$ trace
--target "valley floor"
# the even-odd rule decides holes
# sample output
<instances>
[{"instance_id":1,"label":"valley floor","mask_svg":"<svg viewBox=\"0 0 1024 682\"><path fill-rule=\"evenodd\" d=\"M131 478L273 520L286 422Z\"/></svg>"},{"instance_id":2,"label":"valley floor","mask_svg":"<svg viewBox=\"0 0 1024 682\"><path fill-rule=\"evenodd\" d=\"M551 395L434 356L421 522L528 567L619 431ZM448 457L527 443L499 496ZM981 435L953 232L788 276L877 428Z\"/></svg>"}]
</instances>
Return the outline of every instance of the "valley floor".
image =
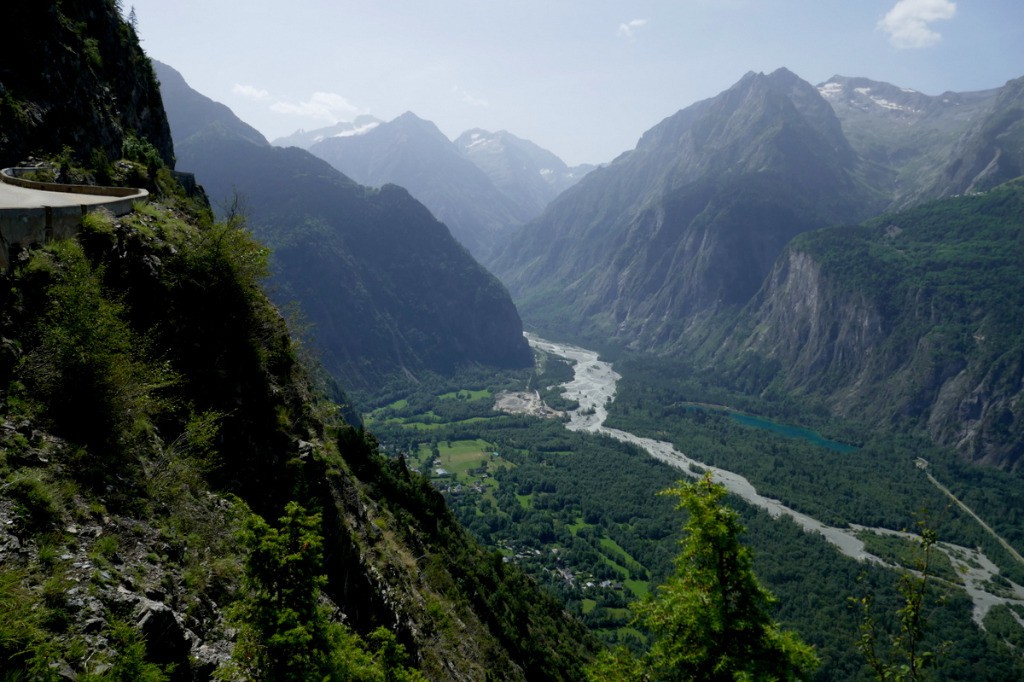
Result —
<instances>
[{"instance_id":1,"label":"valley floor","mask_svg":"<svg viewBox=\"0 0 1024 682\"><path fill-rule=\"evenodd\" d=\"M750 504L765 511L772 517L789 516L806 531L819 534L846 556L894 568L898 567L867 550L863 538L865 532L883 535L896 533L890 529L852 525L844 528L829 525L758 493L754 485L743 476L693 459L675 449L671 443L642 437L603 425L608 416L607 407L615 397L617 380L621 378L608 362L600 361L596 352L566 344L551 342L527 333L531 347L564 358L574 363L574 379L563 386L565 396L579 402L579 408L570 411L566 429L605 435L640 447L656 459L672 466L695 478L710 470L715 480ZM1024 586L1000 578L1001 586L997 595L992 588L999 573L997 566L978 548L969 548L942 541L938 547L949 559L963 582L963 587L972 600L974 621L981 627L988 611L997 604L1024 606ZM542 416L545 411L537 399L521 400L530 407L528 413ZM516 402L506 398L496 403L496 409L518 412ZM993 532L979 517L969 512L987 531ZM928 474L929 478L951 495Z\"/></svg>"}]
</instances>

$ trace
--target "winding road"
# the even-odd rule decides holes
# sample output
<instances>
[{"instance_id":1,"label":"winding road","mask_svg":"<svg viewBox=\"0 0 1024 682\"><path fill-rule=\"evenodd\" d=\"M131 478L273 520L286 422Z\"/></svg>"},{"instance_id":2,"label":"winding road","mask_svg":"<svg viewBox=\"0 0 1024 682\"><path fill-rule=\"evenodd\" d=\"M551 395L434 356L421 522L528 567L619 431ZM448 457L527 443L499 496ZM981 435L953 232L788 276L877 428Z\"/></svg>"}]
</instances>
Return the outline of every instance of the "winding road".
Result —
<instances>
[{"instance_id":1,"label":"winding road","mask_svg":"<svg viewBox=\"0 0 1024 682\"><path fill-rule=\"evenodd\" d=\"M78 193L73 193L57 190L45 190L26 187L0 182L0 210L7 209L22 209L52 207L62 207L93 206L107 204L117 201L121 201L123 197Z\"/></svg>"},{"instance_id":2,"label":"winding road","mask_svg":"<svg viewBox=\"0 0 1024 682\"><path fill-rule=\"evenodd\" d=\"M76 234L86 213L102 208L115 215L123 215L132 212L135 202L147 199L149 194L145 189L93 186L39 182L24 179L20 176L38 169L30 168L7 168L0 171L0 270L9 267L11 247L45 243L53 239L66 238Z\"/></svg>"},{"instance_id":3,"label":"winding road","mask_svg":"<svg viewBox=\"0 0 1024 682\"><path fill-rule=\"evenodd\" d=\"M568 413L567 429L604 435L639 446L655 458L672 466L693 477L698 477L710 470L715 480L749 503L765 511L774 518L785 515L791 518L807 532L818 533L845 555L860 561L870 562L896 569L900 568L867 551L857 533L867 531L883 534L897 534L913 538L909 534L887 529L856 526L845 528L831 526L758 493L754 485L744 477L736 473L708 465L677 451L671 443L655 440L605 426L607 407L615 398L617 381L622 377L615 372L611 364L600 360L596 352L571 345L547 341L527 332L526 336L531 347L574 362L574 379L562 385L563 395L579 402L579 408ZM999 568L979 549L972 549L941 541L936 546L947 555L963 581L963 587L973 602L973 620L982 627L985 616L991 607L998 604L1024 605L1024 587L1007 580L1009 586L999 595L991 593L992 578L999 574Z\"/></svg>"}]
</instances>

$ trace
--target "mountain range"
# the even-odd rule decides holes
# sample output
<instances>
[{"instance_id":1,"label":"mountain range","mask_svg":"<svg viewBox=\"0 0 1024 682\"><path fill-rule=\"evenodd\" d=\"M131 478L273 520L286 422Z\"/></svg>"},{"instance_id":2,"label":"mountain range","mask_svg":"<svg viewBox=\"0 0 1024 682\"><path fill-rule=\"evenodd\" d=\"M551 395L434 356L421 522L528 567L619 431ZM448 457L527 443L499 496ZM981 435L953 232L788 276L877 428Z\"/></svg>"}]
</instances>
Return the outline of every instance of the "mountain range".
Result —
<instances>
[{"instance_id":1,"label":"mountain range","mask_svg":"<svg viewBox=\"0 0 1024 682\"><path fill-rule=\"evenodd\" d=\"M506 131L492 132L476 128L464 132L454 140L454 144L463 155L484 171L498 189L522 207L530 218L538 216L552 199L577 182L596 166L588 164L570 167L553 153L529 141L518 137Z\"/></svg>"},{"instance_id":2,"label":"mountain range","mask_svg":"<svg viewBox=\"0 0 1024 682\"><path fill-rule=\"evenodd\" d=\"M1016 177L1019 164L1013 143L1000 147L1000 153L1009 154L990 169L985 167L994 159L996 148L990 145L987 151L977 151L985 157L983 165L971 164L962 169L963 159L969 147L984 147L982 129L989 129L988 137L993 139L1001 136L1019 120L1018 114L997 123L981 123L994 112L1003 117L1008 109L1007 104L996 101L998 97L1019 99L1012 88L963 93L948 92L937 96L930 96L908 89L867 79L836 76L816 87L839 117L845 134L862 159L874 165L878 174L873 180L890 198L890 207L897 208L925 200L980 189Z\"/></svg>"},{"instance_id":3,"label":"mountain range","mask_svg":"<svg viewBox=\"0 0 1024 682\"><path fill-rule=\"evenodd\" d=\"M361 115L356 117L350 122L339 122L333 125L308 131L304 130L299 130L290 135L274 139L270 144L280 147L296 146L307 150L313 145L329 137L346 137L364 134L381 124L381 120L369 115Z\"/></svg>"},{"instance_id":4,"label":"mountain range","mask_svg":"<svg viewBox=\"0 0 1024 682\"><path fill-rule=\"evenodd\" d=\"M752 374L757 354L765 355L763 391L775 380L828 400L834 412L880 425L913 424L969 457L1014 468L1020 461L1017 425L1022 419L1013 380L985 380L986 361L1014 350L1020 333L986 334L979 310L969 313L949 303L924 310L910 301L932 300L928 289L888 310L883 337L905 332L901 354L889 354L883 371L869 342L843 354L844 373L814 374L822 367L795 359L814 355L799 329L867 331L864 309L840 303L862 285L836 276L825 288L795 277L820 266L800 248L798 236L833 225L831 250L866 271L907 282L919 277L896 258L868 265L861 256L882 247L843 241L842 235L858 233L850 226L889 210L910 207L931 199L983 192L1021 174L1024 78L991 91L930 97L873 81L839 77L815 87L783 68L770 74L750 73L720 95L683 109L645 133L635 149L596 170L552 201L543 214L512 236L487 263L509 287L527 323L547 333L601 342L610 339L633 350L686 354L719 369L742 367ZM962 346L963 358L926 379L920 366L916 379L900 386L895 367L910 363L938 330L950 325L989 340L987 347ZM1013 253L1016 235L1010 227L995 240ZM916 394L873 403L868 396L913 390ZM927 249L950 248L932 230ZM972 268L973 244L954 268ZM837 341L835 335L819 338L819 350ZM916 262L937 265L950 252ZM898 214L879 220L899 226L904 219ZM979 327L959 326L970 317ZM958 376L958 389L944 383Z\"/></svg>"},{"instance_id":5,"label":"mountain range","mask_svg":"<svg viewBox=\"0 0 1024 682\"><path fill-rule=\"evenodd\" d=\"M400 187L388 184L377 190L361 186L303 149L274 147L224 107L189 88L182 77L169 66L155 64L175 141L179 167L191 169L216 204L241 195L249 226L273 251L272 295L283 307L297 302L304 322L310 324L313 345L326 370L345 387L358 390L393 375L414 376L425 371L446 372L471 362L502 367L528 366L533 359L521 334L521 321L504 287L455 242L445 225Z\"/></svg>"},{"instance_id":6,"label":"mountain range","mask_svg":"<svg viewBox=\"0 0 1024 682\"><path fill-rule=\"evenodd\" d=\"M592 166L569 167L551 152L505 131L493 133L479 129L468 131L452 142L431 122L408 112L386 123L365 115L353 121L311 131L302 131L274 141L279 146L295 145L305 148L358 182L375 187L390 183L405 187L451 229L453 236L479 259L485 258L495 246L517 227L537 216L552 199L588 172Z\"/></svg>"},{"instance_id":7,"label":"mountain range","mask_svg":"<svg viewBox=\"0 0 1024 682\"><path fill-rule=\"evenodd\" d=\"M511 238L489 263L508 286L528 317L563 320L567 332L605 334L639 348L673 346L698 317L744 304L757 289L784 245L796 234L834 221L869 215L881 201L860 179L860 161L842 133L837 117L815 89L784 69L770 75L750 74L716 98L700 102L662 121L643 135L635 149L592 173L556 199L541 216Z\"/></svg>"}]
</instances>

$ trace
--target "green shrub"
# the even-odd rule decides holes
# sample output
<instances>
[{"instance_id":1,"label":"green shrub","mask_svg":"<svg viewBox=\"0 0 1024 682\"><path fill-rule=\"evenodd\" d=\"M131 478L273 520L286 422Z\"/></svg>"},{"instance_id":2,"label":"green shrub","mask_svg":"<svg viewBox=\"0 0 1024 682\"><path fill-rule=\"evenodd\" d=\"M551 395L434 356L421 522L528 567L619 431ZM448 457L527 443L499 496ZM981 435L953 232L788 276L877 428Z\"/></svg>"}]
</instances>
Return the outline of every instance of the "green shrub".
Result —
<instances>
[{"instance_id":1,"label":"green shrub","mask_svg":"<svg viewBox=\"0 0 1024 682\"><path fill-rule=\"evenodd\" d=\"M18 473L8 482L7 493L16 504L19 513L29 530L38 532L51 527L59 521L60 515L60 507L50 487L42 481L39 475L34 473Z\"/></svg>"},{"instance_id":2,"label":"green shrub","mask_svg":"<svg viewBox=\"0 0 1024 682\"><path fill-rule=\"evenodd\" d=\"M152 169L154 175L156 170L164 165L161 156L155 147L148 141L135 135L134 133L128 132L124 138L122 146L122 154L125 159L139 164L143 166L147 169Z\"/></svg>"},{"instance_id":3,"label":"green shrub","mask_svg":"<svg viewBox=\"0 0 1024 682\"><path fill-rule=\"evenodd\" d=\"M109 661L110 667L99 674L80 675L77 679L87 682L157 682L163 682L170 677L159 665L145 661L145 641L139 632L124 622L113 621L107 634L115 653Z\"/></svg>"},{"instance_id":4,"label":"green shrub","mask_svg":"<svg viewBox=\"0 0 1024 682\"><path fill-rule=\"evenodd\" d=\"M114 232L114 223L113 218L109 212L103 211L94 211L87 214L82 217L82 229L83 233L94 233L108 236L112 236Z\"/></svg>"},{"instance_id":5,"label":"green shrub","mask_svg":"<svg viewBox=\"0 0 1024 682\"><path fill-rule=\"evenodd\" d=\"M103 270L90 264L81 247L75 241L60 241L35 254L22 276L40 280L41 300L31 302L39 308L30 334L31 346L18 369L28 390L43 404L56 432L87 450L82 457L72 457L72 463L80 466L87 482L99 483L115 475L123 477L132 471L130 456L132 445L152 430L151 417L164 406L158 392L172 383L172 373L163 365L146 362L145 345L122 318L122 305L105 292L102 283Z\"/></svg>"},{"instance_id":6,"label":"green shrub","mask_svg":"<svg viewBox=\"0 0 1024 682\"><path fill-rule=\"evenodd\" d=\"M117 536L108 534L100 537L96 540L92 548L91 555L95 558L101 558L109 560L116 554L120 544L119 540Z\"/></svg>"},{"instance_id":7,"label":"green shrub","mask_svg":"<svg viewBox=\"0 0 1024 682\"><path fill-rule=\"evenodd\" d=\"M53 658L45 631L40 627L40 620L44 610L36 608L35 599L24 586L24 576L20 571L0 568L0 671L4 680L26 679L48 681L58 679L55 670L50 668L49 664Z\"/></svg>"}]
</instances>

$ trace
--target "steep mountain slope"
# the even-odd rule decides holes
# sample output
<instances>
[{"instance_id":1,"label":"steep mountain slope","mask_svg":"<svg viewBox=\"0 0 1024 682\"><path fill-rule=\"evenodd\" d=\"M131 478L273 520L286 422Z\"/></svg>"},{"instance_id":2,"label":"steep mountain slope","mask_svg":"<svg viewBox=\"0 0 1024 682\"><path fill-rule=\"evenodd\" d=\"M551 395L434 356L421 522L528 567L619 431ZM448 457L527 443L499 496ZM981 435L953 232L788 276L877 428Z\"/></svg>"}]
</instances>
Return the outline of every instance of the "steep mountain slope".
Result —
<instances>
[{"instance_id":1,"label":"steep mountain slope","mask_svg":"<svg viewBox=\"0 0 1024 682\"><path fill-rule=\"evenodd\" d=\"M414 374L425 370L448 372L462 363L480 363L505 367L530 365L532 357L523 337L518 314L505 289L453 240L448 230L404 190L391 184L377 191L360 186L301 148L273 148L222 106L191 90L179 74L164 65L157 65L165 100L176 137L180 166L194 171L214 202L240 191L253 232L274 250L273 296L283 305L296 300L311 325L316 347L327 370L347 387L361 388L395 373Z\"/></svg>"},{"instance_id":2,"label":"steep mountain slope","mask_svg":"<svg viewBox=\"0 0 1024 682\"><path fill-rule=\"evenodd\" d=\"M933 188L943 167L949 162L955 144L964 131L993 105L998 90L963 93L948 92L938 96L930 96L908 89L863 78L835 76L816 87L834 109L851 144L864 159L871 163L871 178L878 188L891 196L891 206L900 207L928 198L954 193Z\"/></svg>"},{"instance_id":3,"label":"steep mountain slope","mask_svg":"<svg viewBox=\"0 0 1024 682\"><path fill-rule=\"evenodd\" d=\"M525 210L529 219L538 216L553 198L576 183L594 167L587 165L570 168L553 153L506 131L491 132L480 129L473 129L463 133L454 142L455 146L470 160L486 173L497 188Z\"/></svg>"},{"instance_id":4,"label":"steep mountain slope","mask_svg":"<svg viewBox=\"0 0 1024 682\"><path fill-rule=\"evenodd\" d=\"M478 258L485 257L500 235L532 217L528 210L519 206L496 188L484 172L466 158L434 124L409 112L359 135L343 137L328 137L310 147L309 151L361 184L376 187L391 183L404 187L450 228L453 236Z\"/></svg>"},{"instance_id":5,"label":"steep mountain slope","mask_svg":"<svg viewBox=\"0 0 1024 682\"><path fill-rule=\"evenodd\" d=\"M925 429L936 442L955 447L968 459L1013 470L1021 467L1024 460L1024 205L1024 183L1018 181L978 196L951 198L875 219L861 227L835 228L799 235L780 257L763 288L739 322L732 341L716 352L734 374L774 380L776 389L809 393L825 399L837 413L891 426Z\"/></svg>"},{"instance_id":6,"label":"steep mountain slope","mask_svg":"<svg viewBox=\"0 0 1024 682\"><path fill-rule=\"evenodd\" d=\"M331 407L317 400L282 321L258 287L262 249L237 227L215 225L175 208L170 198L122 221L91 221L78 242L64 241L32 253L3 284L4 303L0 328L6 349L1 374L0 473L8 483L0 494L0 601L4 606L0 667L6 672L57 663L73 673L100 672L104 665L129 665L123 638L145 645L131 654L151 664L176 664L178 679L208 679L215 668L230 664L232 630L246 622L227 622L225 608L245 598L241 528L253 512L273 522L291 499L318 513L312 528L324 538L323 594L334 615L365 638L378 626L389 628L412 655L413 664L434 679L556 679L572 677L587 653L586 633L514 568L483 552L457 523L429 482L378 453L373 438L331 418Z\"/></svg>"},{"instance_id":7,"label":"steep mountain slope","mask_svg":"<svg viewBox=\"0 0 1024 682\"><path fill-rule=\"evenodd\" d=\"M46 3L31 2L5 3L2 23L11 29L4 31L4 48L12 57L0 61L0 167L10 166L35 153L61 154L62 149L53 147L53 139L61 139L72 149L76 160L100 168L121 157L126 135L131 135L151 143L165 163L173 166L173 151L170 132L162 107L156 80L131 26L110 20L117 11L115 3L83 0L66 0Z\"/></svg>"},{"instance_id":8,"label":"steep mountain slope","mask_svg":"<svg viewBox=\"0 0 1024 682\"><path fill-rule=\"evenodd\" d=\"M998 91L988 108L974 120L953 148L950 156L933 184L928 190L928 195L935 197L982 191L1024 174L1024 77L1011 81Z\"/></svg>"},{"instance_id":9,"label":"steep mountain slope","mask_svg":"<svg viewBox=\"0 0 1024 682\"><path fill-rule=\"evenodd\" d=\"M428 481L378 453L374 438L335 419L332 406L318 398L282 319L261 290L267 251L235 223L214 224L209 207L178 190L162 191L151 203L118 220L98 213L85 218L79 236L24 251L11 272L0 273L0 671L5 679L105 679L190 680L268 678L267 660L285 664L295 680L326 677L306 665L331 648L333 661L349 669L360 659L366 677L399 679L404 655L430 679L573 679L594 645L586 632L517 570L483 551L456 522ZM69 125L55 131L42 152L50 155L73 143L99 114L83 105ZM104 18L82 32L85 39L98 41L124 28L113 1L87 4ZM58 31L73 3L59 3L51 24L33 25L29 43ZM270 613L250 606L270 602L253 577L269 571L280 587ZM319 613L319 623L297 622L290 595L306 586L305 605ZM108 66L141 87L152 75L128 59ZM311 512L270 528L252 516L259 513L275 526L292 499ZM281 557L274 539L288 536L300 524L304 538ZM44 76L64 62L25 62L20 68ZM409 203L404 191L379 193L398 207ZM246 636L253 659L231 658ZM296 626L273 640L264 629ZM155 168L162 188L171 178L165 167Z\"/></svg>"},{"instance_id":10,"label":"steep mountain slope","mask_svg":"<svg viewBox=\"0 0 1024 682\"><path fill-rule=\"evenodd\" d=\"M833 111L814 88L784 69L768 75L750 73L727 91L675 114L645 133L635 149L589 175L554 201L543 215L514 236L490 264L507 284L528 320L561 333L612 336L641 348L673 346L687 327L709 314L742 306L756 292L779 252L794 235L853 215L868 216L882 201L858 183L858 157L845 139Z\"/></svg>"}]
</instances>

